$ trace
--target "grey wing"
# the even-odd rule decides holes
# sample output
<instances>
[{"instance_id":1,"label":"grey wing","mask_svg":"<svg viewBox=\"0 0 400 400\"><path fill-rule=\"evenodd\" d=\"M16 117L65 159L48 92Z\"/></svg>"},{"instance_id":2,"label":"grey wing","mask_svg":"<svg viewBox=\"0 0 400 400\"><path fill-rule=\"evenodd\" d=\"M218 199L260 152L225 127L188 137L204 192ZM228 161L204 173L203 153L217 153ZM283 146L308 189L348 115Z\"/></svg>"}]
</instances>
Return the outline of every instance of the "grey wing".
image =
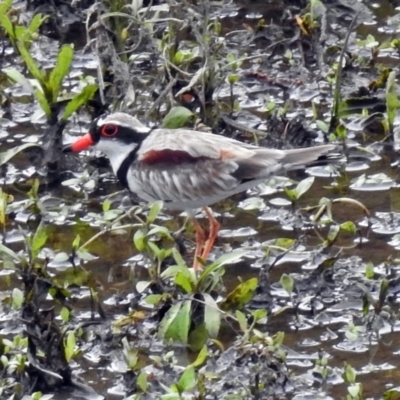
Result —
<instances>
[{"instance_id":1,"label":"grey wing","mask_svg":"<svg viewBox=\"0 0 400 400\"><path fill-rule=\"evenodd\" d=\"M148 201L161 200L165 202L195 202L205 198L222 197L235 189L241 182L233 175L238 167L236 163L232 162L223 162L206 160L200 161L195 164L188 163L179 165L148 165L144 164L133 166L130 171L130 188L141 197Z\"/></svg>"}]
</instances>

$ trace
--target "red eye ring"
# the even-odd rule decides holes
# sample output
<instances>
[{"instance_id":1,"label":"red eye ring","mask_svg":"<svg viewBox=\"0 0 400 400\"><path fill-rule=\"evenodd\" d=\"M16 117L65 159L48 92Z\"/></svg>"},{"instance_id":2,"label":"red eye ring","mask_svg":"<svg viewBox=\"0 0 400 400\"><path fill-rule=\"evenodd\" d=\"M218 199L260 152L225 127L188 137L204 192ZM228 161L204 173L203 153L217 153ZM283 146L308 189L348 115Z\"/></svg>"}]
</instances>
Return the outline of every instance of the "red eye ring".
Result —
<instances>
[{"instance_id":1,"label":"red eye ring","mask_svg":"<svg viewBox=\"0 0 400 400\"><path fill-rule=\"evenodd\" d=\"M101 128L101 135L107 137L112 137L116 135L118 131L118 126L114 124L107 124L102 127Z\"/></svg>"}]
</instances>

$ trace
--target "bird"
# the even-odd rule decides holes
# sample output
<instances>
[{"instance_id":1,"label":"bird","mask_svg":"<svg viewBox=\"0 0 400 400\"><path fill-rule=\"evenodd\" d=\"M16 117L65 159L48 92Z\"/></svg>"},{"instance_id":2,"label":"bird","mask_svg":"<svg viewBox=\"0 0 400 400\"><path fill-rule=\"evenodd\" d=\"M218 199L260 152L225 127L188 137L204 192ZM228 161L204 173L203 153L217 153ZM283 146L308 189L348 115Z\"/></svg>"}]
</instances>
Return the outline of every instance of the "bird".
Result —
<instances>
[{"instance_id":1,"label":"bird","mask_svg":"<svg viewBox=\"0 0 400 400\"><path fill-rule=\"evenodd\" d=\"M271 177L287 171L304 167L322 160L329 160L330 154L337 148L333 143L311 147L285 150L265 148L243 142L220 135L183 128L171 129L145 126L135 117L122 111L100 115L91 122L88 132L63 148L63 152L78 152L91 148L101 152L109 159L112 170L122 185L141 199L149 203L161 200L167 209L186 211L193 223L196 234L196 245L193 264L194 271L201 270L216 240L221 225L208 207L217 202L256 186ZM195 217L194 209L203 208L209 222L209 231L207 239L203 229Z\"/></svg>"}]
</instances>

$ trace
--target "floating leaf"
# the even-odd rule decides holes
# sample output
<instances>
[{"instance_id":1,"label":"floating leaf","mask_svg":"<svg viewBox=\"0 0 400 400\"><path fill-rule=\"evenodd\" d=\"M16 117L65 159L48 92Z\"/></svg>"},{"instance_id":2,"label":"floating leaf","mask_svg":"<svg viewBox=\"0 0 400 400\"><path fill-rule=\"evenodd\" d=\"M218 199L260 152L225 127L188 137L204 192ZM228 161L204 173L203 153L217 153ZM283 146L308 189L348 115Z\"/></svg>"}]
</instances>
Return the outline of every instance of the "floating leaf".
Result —
<instances>
[{"instance_id":1,"label":"floating leaf","mask_svg":"<svg viewBox=\"0 0 400 400\"><path fill-rule=\"evenodd\" d=\"M173 129L175 129L183 127L189 119L193 117L194 114L188 109L185 107L179 106L175 106L177 107L172 107L168 114L164 117L163 124L162 124L164 128Z\"/></svg>"}]
</instances>

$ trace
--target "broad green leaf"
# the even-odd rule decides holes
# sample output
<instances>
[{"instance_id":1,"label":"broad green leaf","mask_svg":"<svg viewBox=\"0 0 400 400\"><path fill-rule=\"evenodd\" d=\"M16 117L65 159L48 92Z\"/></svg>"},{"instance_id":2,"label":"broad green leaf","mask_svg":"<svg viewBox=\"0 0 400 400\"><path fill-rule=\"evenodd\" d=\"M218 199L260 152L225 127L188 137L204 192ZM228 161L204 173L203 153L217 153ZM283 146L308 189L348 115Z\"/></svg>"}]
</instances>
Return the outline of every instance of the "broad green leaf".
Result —
<instances>
[{"instance_id":1,"label":"broad green leaf","mask_svg":"<svg viewBox=\"0 0 400 400\"><path fill-rule=\"evenodd\" d=\"M344 374L343 376L346 382L349 383L355 383L356 377L356 373L352 366L348 364L346 364L345 367Z\"/></svg>"},{"instance_id":2,"label":"broad green leaf","mask_svg":"<svg viewBox=\"0 0 400 400\"><path fill-rule=\"evenodd\" d=\"M38 255L40 251L44 246L48 238L46 230L47 228L46 226L42 221L37 228L35 233L31 241L31 260L35 260Z\"/></svg>"},{"instance_id":3,"label":"broad green leaf","mask_svg":"<svg viewBox=\"0 0 400 400\"><path fill-rule=\"evenodd\" d=\"M92 84L93 85L88 85L83 88L81 92L74 97L67 105L65 109L64 113L61 119L65 121L76 111L82 106L86 104L90 100L91 100L98 89L98 85Z\"/></svg>"},{"instance_id":4,"label":"broad green leaf","mask_svg":"<svg viewBox=\"0 0 400 400\"><path fill-rule=\"evenodd\" d=\"M66 77L69 72L73 58L74 52L72 44L64 44L61 48L58 54L56 64L50 73L48 81L48 87L52 94L52 100L54 104L56 102L61 88L63 79Z\"/></svg>"},{"instance_id":5,"label":"broad green leaf","mask_svg":"<svg viewBox=\"0 0 400 400\"><path fill-rule=\"evenodd\" d=\"M189 119L193 117L194 114L188 109L185 107L179 106L175 106L177 107L172 107L168 114L164 117L163 124L162 124L164 128L173 129L175 129L183 127Z\"/></svg>"},{"instance_id":6,"label":"broad green leaf","mask_svg":"<svg viewBox=\"0 0 400 400\"><path fill-rule=\"evenodd\" d=\"M67 362L70 362L74 354L76 342L75 338L75 334L73 331L69 331L67 337L66 341L64 338L64 349L65 357Z\"/></svg>"},{"instance_id":7,"label":"broad green leaf","mask_svg":"<svg viewBox=\"0 0 400 400\"><path fill-rule=\"evenodd\" d=\"M295 189L296 195L296 199L298 199L311 188L312 184L314 183L315 177L309 177L299 182L299 183Z\"/></svg>"},{"instance_id":8,"label":"broad green leaf","mask_svg":"<svg viewBox=\"0 0 400 400\"><path fill-rule=\"evenodd\" d=\"M244 313L238 310L236 310L235 314L239 324L240 328L243 331L241 332L246 332L248 328L248 324L247 319Z\"/></svg>"},{"instance_id":9,"label":"broad green leaf","mask_svg":"<svg viewBox=\"0 0 400 400\"><path fill-rule=\"evenodd\" d=\"M9 68L4 68L2 71L13 81L21 85L25 91L26 91L33 95L35 94L35 89L27 77L26 77L22 74L16 69L12 67L7 67Z\"/></svg>"},{"instance_id":10,"label":"broad green leaf","mask_svg":"<svg viewBox=\"0 0 400 400\"><path fill-rule=\"evenodd\" d=\"M145 393L147 389L147 375L145 371L142 371L137 378L137 386Z\"/></svg>"},{"instance_id":11,"label":"broad green leaf","mask_svg":"<svg viewBox=\"0 0 400 400\"><path fill-rule=\"evenodd\" d=\"M178 386L180 390L181 394L183 392L189 391L195 387L196 383L196 376L194 368L190 366L186 368L186 369L179 379Z\"/></svg>"},{"instance_id":12,"label":"broad green leaf","mask_svg":"<svg viewBox=\"0 0 400 400\"><path fill-rule=\"evenodd\" d=\"M157 201L152 204L147 218L147 222L149 223L153 223L162 209L163 205L163 202L161 201Z\"/></svg>"},{"instance_id":13,"label":"broad green leaf","mask_svg":"<svg viewBox=\"0 0 400 400\"><path fill-rule=\"evenodd\" d=\"M192 300L186 300L181 302L180 302L171 307L172 308L179 305L178 311L176 314L176 308L172 311L171 315L168 315L170 310L166 313L166 315L161 323L159 332L163 332L162 325L166 316L168 319L168 329L165 330L165 339L170 339L184 343L188 343L188 336L191 320L191 308Z\"/></svg>"},{"instance_id":14,"label":"broad green leaf","mask_svg":"<svg viewBox=\"0 0 400 400\"><path fill-rule=\"evenodd\" d=\"M220 307L222 310L235 309L240 309L251 300L258 285L258 278L252 278L238 285L233 291L229 293L227 297L223 303L221 303Z\"/></svg>"},{"instance_id":15,"label":"broad green leaf","mask_svg":"<svg viewBox=\"0 0 400 400\"><path fill-rule=\"evenodd\" d=\"M188 341L190 346L191 351L196 352L196 351L200 351L206 344L209 338L209 335L207 331L204 323L200 323L192 330L190 332Z\"/></svg>"},{"instance_id":16,"label":"broad green leaf","mask_svg":"<svg viewBox=\"0 0 400 400\"><path fill-rule=\"evenodd\" d=\"M191 293L193 290L192 281L191 283L190 277L181 270L176 274L175 281L174 281L176 285L178 285L183 288L186 292L187 293Z\"/></svg>"},{"instance_id":17,"label":"broad green leaf","mask_svg":"<svg viewBox=\"0 0 400 400\"><path fill-rule=\"evenodd\" d=\"M21 308L22 305L24 300L24 295L22 291L18 288L14 288L12 294L12 305L14 309L18 309Z\"/></svg>"},{"instance_id":18,"label":"broad green leaf","mask_svg":"<svg viewBox=\"0 0 400 400\"><path fill-rule=\"evenodd\" d=\"M221 312L216 302L209 293L203 293L204 302L205 302L204 316L204 320L206 328L210 338L217 338L219 333L221 321Z\"/></svg>"},{"instance_id":19,"label":"broad green leaf","mask_svg":"<svg viewBox=\"0 0 400 400\"><path fill-rule=\"evenodd\" d=\"M355 234L357 231L357 226L353 223L355 222L349 221L343 222L345 223L340 224L340 229L343 231Z\"/></svg>"},{"instance_id":20,"label":"broad green leaf","mask_svg":"<svg viewBox=\"0 0 400 400\"><path fill-rule=\"evenodd\" d=\"M146 236L145 232L141 229L139 229L135 232L134 236L133 241L136 248L139 252L143 252L145 250L146 246L146 241L145 243Z\"/></svg>"},{"instance_id":21,"label":"broad green leaf","mask_svg":"<svg viewBox=\"0 0 400 400\"><path fill-rule=\"evenodd\" d=\"M172 324L176 317L182 306L182 302L177 302L176 304L172 305L165 315L161 322L159 326L158 334L159 338L163 339L166 338L166 334L171 324Z\"/></svg>"},{"instance_id":22,"label":"broad green leaf","mask_svg":"<svg viewBox=\"0 0 400 400\"><path fill-rule=\"evenodd\" d=\"M60 315L63 321L63 322L67 323L69 321L70 317L70 312L68 308L64 307L63 307L60 312Z\"/></svg>"},{"instance_id":23,"label":"broad green leaf","mask_svg":"<svg viewBox=\"0 0 400 400\"><path fill-rule=\"evenodd\" d=\"M0 15L5 15L10 9L12 5L12 1L14 0L3 0L0 4Z\"/></svg>"},{"instance_id":24,"label":"broad green leaf","mask_svg":"<svg viewBox=\"0 0 400 400\"><path fill-rule=\"evenodd\" d=\"M154 305L159 304L162 299L163 296L160 294L152 294L145 297L147 298L144 299L147 304Z\"/></svg>"},{"instance_id":25,"label":"broad green leaf","mask_svg":"<svg viewBox=\"0 0 400 400\"><path fill-rule=\"evenodd\" d=\"M37 144L33 143L25 143L25 144L18 146L14 147L10 149L0 153L0 166L1 166L7 163L16 155L22 151L28 148L35 147L41 147Z\"/></svg>"}]
</instances>

